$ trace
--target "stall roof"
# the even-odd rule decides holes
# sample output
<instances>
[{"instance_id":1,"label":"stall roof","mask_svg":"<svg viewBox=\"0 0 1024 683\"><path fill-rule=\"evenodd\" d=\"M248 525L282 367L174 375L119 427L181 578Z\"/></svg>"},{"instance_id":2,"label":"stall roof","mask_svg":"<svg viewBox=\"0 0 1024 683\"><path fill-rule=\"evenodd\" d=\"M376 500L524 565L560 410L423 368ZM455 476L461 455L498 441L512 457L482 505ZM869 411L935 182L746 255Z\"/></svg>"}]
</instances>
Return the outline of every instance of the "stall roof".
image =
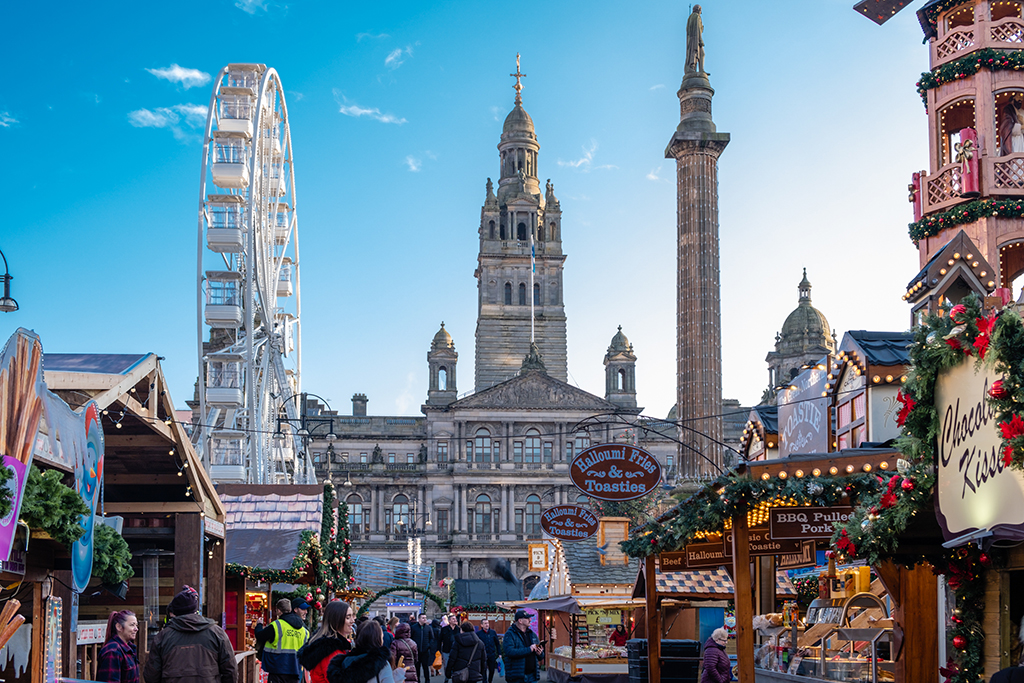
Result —
<instances>
[{"instance_id":1,"label":"stall roof","mask_svg":"<svg viewBox=\"0 0 1024 683\"><path fill-rule=\"evenodd\" d=\"M45 357L45 366L46 371L65 372L76 372L98 374L115 374L124 375L146 358L150 354L69 354L47 353Z\"/></svg>"},{"instance_id":2,"label":"stall roof","mask_svg":"<svg viewBox=\"0 0 1024 683\"><path fill-rule=\"evenodd\" d=\"M689 571L662 573L657 573L657 592L659 596L677 598L691 598L718 599L732 597L734 590L734 584L728 572L723 566L699 571ZM797 592L785 571L777 571L776 576L776 594L780 596L795 596ZM642 570L635 575L635 582L632 598L643 598L647 579Z\"/></svg>"},{"instance_id":3,"label":"stall roof","mask_svg":"<svg viewBox=\"0 0 1024 683\"><path fill-rule=\"evenodd\" d=\"M226 525L230 530L255 529L266 531L293 530L299 531L308 530L319 533L322 523L322 503L323 487L319 485L269 485L221 484L216 487L226 512ZM292 556L297 545L297 541L292 548Z\"/></svg>"},{"instance_id":4,"label":"stall roof","mask_svg":"<svg viewBox=\"0 0 1024 683\"><path fill-rule=\"evenodd\" d=\"M237 529L227 528L226 533L226 541L225 558L227 563L236 563L248 566L255 566L261 569L285 570L291 568L299 544L302 531L301 529L281 529L272 534L260 529Z\"/></svg>"},{"instance_id":5,"label":"stall roof","mask_svg":"<svg viewBox=\"0 0 1024 683\"><path fill-rule=\"evenodd\" d=\"M532 609L540 611L558 611L573 614L579 614L588 609L602 609L643 607L645 603L642 599L635 599L624 596L619 597L609 596L559 596L543 600L509 601L497 603L499 607L507 609Z\"/></svg>"},{"instance_id":6,"label":"stall roof","mask_svg":"<svg viewBox=\"0 0 1024 683\"><path fill-rule=\"evenodd\" d=\"M570 583L574 585L587 584L621 584L632 585L640 565L638 560L630 558L628 564L617 562L602 565L600 560L602 556L596 545L596 536L581 541L561 543Z\"/></svg>"},{"instance_id":7,"label":"stall roof","mask_svg":"<svg viewBox=\"0 0 1024 683\"><path fill-rule=\"evenodd\" d=\"M913 341L913 334L909 332L891 332L856 330L850 330L846 334L859 350L863 352L867 364L880 366L910 365L909 347Z\"/></svg>"},{"instance_id":8,"label":"stall roof","mask_svg":"<svg viewBox=\"0 0 1024 683\"><path fill-rule=\"evenodd\" d=\"M778 434L778 407L774 405L759 405L753 407L751 411L755 412L760 420L765 432L771 434Z\"/></svg>"},{"instance_id":9,"label":"stall roof","mask_svg":"<svg viewBox=\"0 0 1024 683\"><path fill-rule=\"evenodd\" d=\"M523 592L521 583L511 583L501 579L456 579L453 584L460 603L471 604L490 604L502 601L522 600Z\"/></svg>"}]
</instances>

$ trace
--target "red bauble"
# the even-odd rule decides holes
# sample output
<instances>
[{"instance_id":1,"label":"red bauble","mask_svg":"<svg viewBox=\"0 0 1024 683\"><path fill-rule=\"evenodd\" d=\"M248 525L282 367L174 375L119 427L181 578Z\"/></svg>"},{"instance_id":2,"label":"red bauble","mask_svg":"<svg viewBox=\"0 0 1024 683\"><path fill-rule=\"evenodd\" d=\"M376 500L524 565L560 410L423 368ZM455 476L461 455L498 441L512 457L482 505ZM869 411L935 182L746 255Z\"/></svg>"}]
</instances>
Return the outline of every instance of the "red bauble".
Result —
<instances>
[{"instance_id":1,"label":"red bauble","mask_svg":"<svg viewBox=\"0 0 1024 683\"><path fill-rule=\"evenodd\" d=\"M991 564L991 558L985 553L980 553L978 560L981 565L988 568Z\"/></svg>"},{"instance_id":2,"label":"red bauble","mask_svg":"<svg viewBox=\"0 0 1024 683\"><path fill-rule=\"evenodd\" d=\"M966 646L967 642L966 638L961 635L956 635L952 640L954 647L959 650L963 650Z\"/></svg>"},{"instance_id":3,"label":"red bauble","mask_svg":"<svg viewBox=\"0 0 1024 683\"><path fill-rule=\"evenodd\" d=\"M908 478L904 478L901 484L902 489L908 491L913 490L915 485L913 481Z\"/></svg>"},{"instance_id":4,"label":"red bauble","mask_svg":"<svg viewBox=\"0 0 1024 683\"><path fill-rule=\"evenodd\" d=\"M958 624L962 623L962 619L959 617L955 615L951 617L951 621L956 624Z\"/></svg>"},{"instance_id":5,"label":"red bauble","mask_svg":"<svg viewBox=\"0 0 1024 683\"><path fill-rule=\"evenodd\" d=\"M322 603L319 601L317 601L314 606L317 610L321 610L322 608Z\"/></svg>"}]
</instances>

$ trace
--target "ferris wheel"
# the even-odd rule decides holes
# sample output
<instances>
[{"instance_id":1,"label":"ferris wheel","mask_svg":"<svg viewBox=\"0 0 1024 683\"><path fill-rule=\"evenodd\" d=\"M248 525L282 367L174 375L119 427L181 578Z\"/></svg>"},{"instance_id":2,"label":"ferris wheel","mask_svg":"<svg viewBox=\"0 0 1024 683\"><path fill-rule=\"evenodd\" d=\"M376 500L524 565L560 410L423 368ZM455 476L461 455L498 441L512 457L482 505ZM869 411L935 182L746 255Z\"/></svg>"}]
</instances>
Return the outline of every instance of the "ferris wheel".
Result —
<instances>
[{"instance_id":1,"label":"ferris wheel","mask_svg":"<svg viewBox=\"0 0 1024 683\"><path fill-rule=\"evenodd\" d=\"M297 421L297 401L290 400L301 392L301 342L298 238L293 160L288 115L281 81L276 71L261 64L228 64L215 79L208 113L203 151L198 224L197 315L199 370L199 419L194 435L197 451L214 481L264 484L316 482L313 467L299 437L289 427ZM272 438L283 427L289 438Z\"/></svg>"}]
</instances>

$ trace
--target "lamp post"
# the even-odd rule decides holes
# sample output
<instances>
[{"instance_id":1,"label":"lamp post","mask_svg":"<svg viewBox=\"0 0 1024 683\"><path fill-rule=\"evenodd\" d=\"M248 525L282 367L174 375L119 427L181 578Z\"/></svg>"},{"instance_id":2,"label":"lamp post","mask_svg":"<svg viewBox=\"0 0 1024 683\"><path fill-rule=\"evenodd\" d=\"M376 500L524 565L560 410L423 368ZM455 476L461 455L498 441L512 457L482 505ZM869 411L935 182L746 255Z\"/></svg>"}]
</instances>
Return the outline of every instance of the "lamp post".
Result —
<instances>
[{"instance_id":1,"label":"lamp post","mask_svg":"<svg viewBox=\"0 0 1024 683\"><path fill-rule=\"evenodd\" d=\"M293 419L285 417L277 417L277 429L274 435L274 440L282 446L287 440L287 435L280 429L284 423L297 428L296 435L302 439L303 455L308 456L308 444L315 438L312 432L319 426L328 424L328 432L324 437L330 444L338 438L333 429L333 417L308 417L306 411L307 397L311 396L323 402L327 410L331 410L329 403L321 396L306 392L299 394L294 394L281 403L282 407L290 401L301 397L301 402L299 406L299 415L297 419Z\"/></svg>"},{"instance_id":2,"label":"lamp post","mask_svg":"<svg viewBox=\"0 0 1024 683\"><path fill-rule=\"evenodd\" d=\"M9 270L5 255L0 250L0 256L3 260L5 268L5 272L2 277L3 285L3 296L0 300L0 311L5 312L16 312L19 308L18 303L10 295L10 281L13 277L9 274Z\"/></svg>"}]
</instances>

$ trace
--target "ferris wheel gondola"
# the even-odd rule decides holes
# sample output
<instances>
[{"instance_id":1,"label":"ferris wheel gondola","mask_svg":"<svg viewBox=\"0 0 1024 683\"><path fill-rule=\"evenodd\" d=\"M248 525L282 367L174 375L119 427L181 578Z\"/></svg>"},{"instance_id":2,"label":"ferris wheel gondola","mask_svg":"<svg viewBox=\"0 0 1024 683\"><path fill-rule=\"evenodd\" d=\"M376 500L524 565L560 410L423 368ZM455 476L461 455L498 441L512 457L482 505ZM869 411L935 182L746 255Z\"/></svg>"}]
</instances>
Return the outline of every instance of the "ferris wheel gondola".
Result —
<instances>
[{"instance_id":1,"label":"ferris wheel gondola","mask_svg":"<svg viewBox=\"0 0 1024 683\"><path fill-rule=\"evenodd\" d=\"M216 77L209 107L203 151L198 224L197 321L199 368L199 420L194 435L195 446L214 481L267 484L316 482L312 466L297 434L285 439L272 439L281 424L295 423L298 407L290 399L301 391L301 334L298 236L293 159L288 114L282 84L276 71L261 64L229 64Z\"/></svg>"}]
</instances>

